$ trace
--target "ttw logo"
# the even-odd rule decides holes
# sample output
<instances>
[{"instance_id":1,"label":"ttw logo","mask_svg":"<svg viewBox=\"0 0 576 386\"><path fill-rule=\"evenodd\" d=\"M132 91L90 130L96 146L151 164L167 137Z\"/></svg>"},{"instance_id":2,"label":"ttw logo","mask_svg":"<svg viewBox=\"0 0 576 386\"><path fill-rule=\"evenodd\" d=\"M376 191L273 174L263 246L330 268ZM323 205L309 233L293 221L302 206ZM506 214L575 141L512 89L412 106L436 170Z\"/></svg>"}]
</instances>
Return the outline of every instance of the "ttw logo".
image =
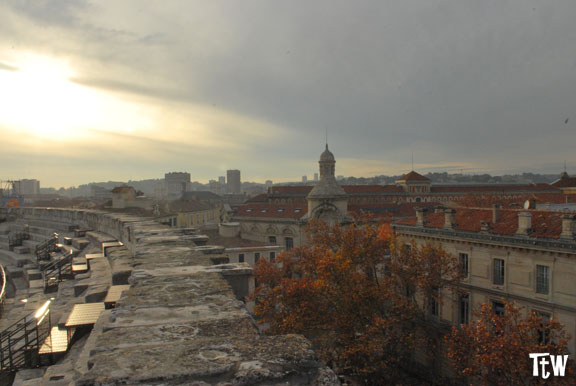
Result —
<instances>
[{"instance_id":1,"label":"ttw logo","mask_svg":"<svg viewBox=\"0 0 576 386\"><path fill-rule=\"evenodd\" d=\"M539 370L541 367L541 375L544 380L550 377L550 373L547 369L547 365L551 364L554 376L564 376L568 358L568 355L551 355L548 353L530 353L529 357L533 359L533 376L540 376Z\"/></svg>"}]
</instances>

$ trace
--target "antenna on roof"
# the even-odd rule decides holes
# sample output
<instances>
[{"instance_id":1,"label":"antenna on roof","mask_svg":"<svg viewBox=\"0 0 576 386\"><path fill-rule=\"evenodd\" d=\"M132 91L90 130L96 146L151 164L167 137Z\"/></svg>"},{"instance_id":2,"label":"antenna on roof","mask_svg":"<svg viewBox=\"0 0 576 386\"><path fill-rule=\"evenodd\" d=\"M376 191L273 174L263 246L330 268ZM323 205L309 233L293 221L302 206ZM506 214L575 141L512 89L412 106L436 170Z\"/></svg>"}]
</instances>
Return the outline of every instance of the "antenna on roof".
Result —
<instances>
[{"instance_id":1,"label":"antenna on roof","mask_svg":"<svg viewBox=\"0 0 576 386\"><path fill-rule=\"evenodd\" d=\"M325 128L325 132L326 144L326 149L328 149L328 130L329 129Z\"/></svg>"},{"instance_id":2,"label":"antenna on roof","mask_svg":"<svg viewBox=\"0 0 576 386\"><path fill-rule=\"evenodd\" d=\"M414 155L412 150L412 160L411 158L412 164L412 169L410 170L414 171Z\"/></svg>"}]
</instances>

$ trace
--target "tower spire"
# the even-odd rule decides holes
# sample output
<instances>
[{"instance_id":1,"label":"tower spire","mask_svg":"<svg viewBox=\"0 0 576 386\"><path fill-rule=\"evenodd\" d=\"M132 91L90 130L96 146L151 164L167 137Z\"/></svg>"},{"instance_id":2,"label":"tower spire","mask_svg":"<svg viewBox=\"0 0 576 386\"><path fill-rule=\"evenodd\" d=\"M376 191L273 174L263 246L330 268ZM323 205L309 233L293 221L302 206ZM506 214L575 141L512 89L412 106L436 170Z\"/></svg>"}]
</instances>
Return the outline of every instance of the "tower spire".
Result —
<instances>
[{"instance_id":1,"label":"tower spire","mask_svg":"<svg viewBox=\"0 0 576 386\"><path fill-rule=\"evenodd\" d=\"M325 128L325 136L326 150L328 150L328 130L329 129Z\"/></svg>"}]
</instances>

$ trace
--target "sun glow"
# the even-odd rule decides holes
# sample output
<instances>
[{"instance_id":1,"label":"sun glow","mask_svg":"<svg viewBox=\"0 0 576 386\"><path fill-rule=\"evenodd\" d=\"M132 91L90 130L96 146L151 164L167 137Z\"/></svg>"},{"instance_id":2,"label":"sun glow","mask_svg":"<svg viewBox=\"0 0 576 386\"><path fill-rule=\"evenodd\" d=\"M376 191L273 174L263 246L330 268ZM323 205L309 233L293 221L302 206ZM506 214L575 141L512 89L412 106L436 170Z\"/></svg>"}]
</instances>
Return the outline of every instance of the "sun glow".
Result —
<instances>
[{"instance_id":1,"label":"sun glow","mask_svg":"<svg viewBox=\"0 0 576 386\"><path fill-rule=\"evenodd\" d=\"M27 55L16 65L17 71L0 71L0 123L17 130L23 134L28 133L38 137L62 140L70 140L89 136L92 130L99 130L130 133L137 129L148 128L151 124L138 106L103 93L77 84L70 80L75 74L71 67L65 62L35 55Z\"/></svg>"}]
</instances>

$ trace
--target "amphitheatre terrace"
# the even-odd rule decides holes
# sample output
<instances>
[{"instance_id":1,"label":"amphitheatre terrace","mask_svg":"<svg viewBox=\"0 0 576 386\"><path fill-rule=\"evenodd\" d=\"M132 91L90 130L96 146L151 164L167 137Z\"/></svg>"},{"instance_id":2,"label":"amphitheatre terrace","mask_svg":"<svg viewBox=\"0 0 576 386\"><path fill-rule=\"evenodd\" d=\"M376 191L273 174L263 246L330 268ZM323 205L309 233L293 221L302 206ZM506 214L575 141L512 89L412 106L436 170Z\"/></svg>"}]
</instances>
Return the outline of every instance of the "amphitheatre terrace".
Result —
<instances>
[{"instance_id":1,"label":"amphitheatre terrace","mask_svg":"<svg viewBox=\"0 0 576 386\"><path fill-rule=\"evenodd\" d=\"M246 263L229 264L222 247L209 245L209 240L192 229L170 228L149 218L100 211L44 208L11 208L0 211L0 259L5 268L10 295L4 299L2 318L1 364L4 383L9 384L13 375L15 385L106 385L133 384L166 385L340 385L336 375L318 360L308 341L300 335L271 336L260 334L242 299L249 293L252 270ZM54 244L57 239L59 252L48 251L48 261L40 261L34 252L43 252L37 247ZM26 336L26 343L17 337L31 320L37 339L35 343ZM13 236L25 234L19 246L10 245ZM58 276L46 272L48 266L58 268ZM57 350L57 339L63 339L63 349ZM72 269L64 276L64 261ZM51 287L49 280L55 276L57 283ZM39 329L47 323L48 331Z\"/></svg>"}]
</instances>

